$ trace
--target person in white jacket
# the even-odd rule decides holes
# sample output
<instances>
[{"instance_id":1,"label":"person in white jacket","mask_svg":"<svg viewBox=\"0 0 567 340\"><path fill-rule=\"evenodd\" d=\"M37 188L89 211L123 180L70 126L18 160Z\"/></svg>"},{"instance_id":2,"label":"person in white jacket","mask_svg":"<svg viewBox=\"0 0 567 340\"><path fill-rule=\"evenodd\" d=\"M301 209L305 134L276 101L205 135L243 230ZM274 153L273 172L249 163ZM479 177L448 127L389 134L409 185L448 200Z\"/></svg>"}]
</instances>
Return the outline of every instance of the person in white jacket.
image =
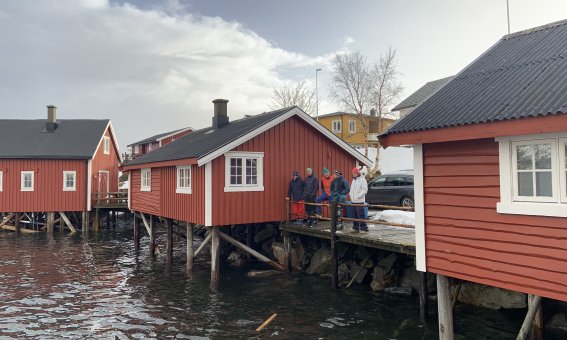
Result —
<instances>
[{"instance_id":1,"label":"person in white jacket","mask_svg":"<svg viewBox=\"0 0 567 340\"><path fill-rule=\"evenodd\" d=\"M354 204L360 204L360 206L355 206L351 207L352 218L357 219L365 219L365 206L364 208L365 200L365 196L368 190L367 182L364 176L360 175L360 170L356 167L352 169L353 180L351 185L349 194L351 203ZM353 222L353 230L356 232L360 232L364 233L368 232L368 228L367 223L363 222Z\"/></svg>"}]
</instances>

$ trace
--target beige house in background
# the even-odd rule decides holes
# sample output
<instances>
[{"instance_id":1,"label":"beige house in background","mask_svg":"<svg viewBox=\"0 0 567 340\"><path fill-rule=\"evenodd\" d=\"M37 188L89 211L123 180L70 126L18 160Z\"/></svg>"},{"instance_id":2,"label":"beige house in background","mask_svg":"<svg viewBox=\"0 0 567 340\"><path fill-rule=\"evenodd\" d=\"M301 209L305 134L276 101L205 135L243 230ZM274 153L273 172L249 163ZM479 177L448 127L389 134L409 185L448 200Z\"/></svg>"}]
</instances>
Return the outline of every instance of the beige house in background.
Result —
<instances>
[{"instance_id":1,"label":"beige house in background","mask_svg":"<svg viewBox=\"0 0 567 340\"><path fill-rule=\"evenodd\" d=\"M353 146L360 146L378 144L378 140L377 137L379 133L387 129L396 120L387 118L382 118L380 122L379 117L368 115L364 115L364 121L369 127L368 139L364 139L363 126L362 122L356 113L336 112L319 116L319 123L343 140Z\"/></svg>"}]
</instances>

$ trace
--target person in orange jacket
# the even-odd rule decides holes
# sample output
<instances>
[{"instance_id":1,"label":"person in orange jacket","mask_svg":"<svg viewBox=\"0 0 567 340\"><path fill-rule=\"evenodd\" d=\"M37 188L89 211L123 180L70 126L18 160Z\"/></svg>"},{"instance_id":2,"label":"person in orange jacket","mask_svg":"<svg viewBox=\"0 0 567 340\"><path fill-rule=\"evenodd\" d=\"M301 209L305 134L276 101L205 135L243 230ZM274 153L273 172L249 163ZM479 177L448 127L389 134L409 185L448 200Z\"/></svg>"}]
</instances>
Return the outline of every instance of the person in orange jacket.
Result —
<instances>
[{"instance_id":1,"label":"person in orange jacket","mask_svg":"<svg viewBox=\"0 0 567 340\"><path fill-rule=\"evenodd\" d=\"M315 203L321 204L324 201L330 201L331 199L331 184L334 178L330 176L330 172L328 168L324 167L322 173L323 171L323 176L321 179L321 188L322 194L317 197L315 201ZM316 209L316 214L321 217L321 206L317 206Z\"/></svg>"}]
</instances>

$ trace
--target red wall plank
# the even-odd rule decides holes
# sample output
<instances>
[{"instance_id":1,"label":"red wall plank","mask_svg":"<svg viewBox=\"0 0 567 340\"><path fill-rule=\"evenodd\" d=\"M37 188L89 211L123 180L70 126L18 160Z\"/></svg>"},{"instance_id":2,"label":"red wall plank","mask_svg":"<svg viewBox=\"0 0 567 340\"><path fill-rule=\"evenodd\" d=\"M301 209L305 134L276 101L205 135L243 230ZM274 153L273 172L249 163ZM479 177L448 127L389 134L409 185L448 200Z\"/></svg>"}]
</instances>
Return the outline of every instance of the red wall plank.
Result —
<instances>
[{"instance_id":1,"label":"red wall plank","mask_svg":"<svg viewBox=\"0 0 567 340\"><path fill-rule=\"evenodd\" d=\"M118 192L119 182L119 172L118 168L119 164L119 160L118 149L112 137L110 129L106 130L104 135L110 138L111 145L109 154L104 154L104 145L102 139L99 145L92 161L92 193L97 193L99 190L99 171L109 171L109 192Z\"/></svg>"}]
</instances>

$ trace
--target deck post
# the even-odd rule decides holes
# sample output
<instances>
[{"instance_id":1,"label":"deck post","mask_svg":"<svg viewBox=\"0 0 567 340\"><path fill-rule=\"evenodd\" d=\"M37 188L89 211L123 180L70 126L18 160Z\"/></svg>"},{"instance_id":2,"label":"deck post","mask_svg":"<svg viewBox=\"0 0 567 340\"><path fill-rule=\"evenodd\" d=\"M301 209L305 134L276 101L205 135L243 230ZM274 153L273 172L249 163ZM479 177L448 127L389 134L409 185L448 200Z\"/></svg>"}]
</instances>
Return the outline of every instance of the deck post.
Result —
<instances>
[{"instance_id":1,"label":"deck post","mask_svg":"<svg viewBox=\"0 0 567 340\"><path fill-rule=\"evenodd\" d=\"M89 212L87 211L83 211L82 214L82 229L83 233L87 233L88 232L89 222Z\"/></svg>"},{"instance_id":2,"label":"deck post","mask_svg":"<svg viewBox=\"0 0 567 340\"><path fill-rule=\"evenodd\" d=\"M62 233L64 232L65 221L64 220L62 214L61 216L61 212L59 212L59 232Z\"/></svg>"},{"instance_id":3,"label":"deck post","mask_svg":"<svg viewBox=\"0 0 567 340\"><path fill-rule=\"evenodd\" d=\"M283 231L283 236L284 256L284 262L283 264L287 272L291 272L291 242L290 233L286 231Z\"/></svg>"},{"instance_id":4,"label":"deck post","mask_svg":"<svg viewBox=\"0 0 567 340\"><path fill-rule=\"evenodd\" d=\"M53 212L48 212L47 215L47 232L50 234L52 234L54 230L55 218L55 213Z\"/></svg>"},{"instance_id":5,"label":"deck post","mask_svg":"<svg viewBox=\"0 0 567 340\"><path fill-rule=\"evenodd\" d=\"M330 229L331 237L331 254L332 260L331 258L332 269L331 267L332 275L332 287L337 289L339 285L338 278L338 253L336 245L337 239L336 235L337 221L337 202L332 200L330 210L331 208L331 231Z\"/></svg>"},{"instance_id":6,"label":"deck post","mask_svg":"<svg viewBox=\"0 0 567 340\"><path fill-rule=\"evenodd\" d=\"M425 272L419 272L419 289L420 311L420 319L422 323L426 323L426 321L428 318L428 301L427 297L428 293L427 280L427 273Z\"/></svg>"},{"instance_id":7,"label":"deck post","mask_svg":"<svg viewBox=\"0 0 567 340\"><path fill-rule=\"evenodd\" d=\"M445 275L437 274L437 283L438 305L439 329L439 340L454 340L453 323L453 314L451 294L448 279Z\"/></svg>"},{"instance_id":8,"label":"deck post","mask_svg":"<svg viewBox=\"0 0 567 340\"><path fill-rule=\"evenodd\" d=\"M186 221L187 246L187 270L190 274L191 270L192 272L193 266L194 253L193 248L193 224Z\"/></svg>"},{"instance_id":9,"label":"deck post","mask_svg":"<svg viewBox=\"0 0 567 340\"><path fill-rule=\"evenodd\" d=\"M20 213L16 213L15 216L15 223L14 221L15 230L16 234L20 234L21 229L21 225L20 221L21 219L21 215Z\"/></svg>"},{"instance_id":10,"label":"deck post","mask_svg":"<svg viewBox=\"0 0 567 340\"><path fill-rule=\"evenodd\" d=\"M139 251L140 245L140 222L137 215L135 213L133 216L133 228L134 248L136 253L140 252Z\"/></svg>"},{"instance_id":11,"label":"deck post","mask_svg":"<svg viewBox=\"0 0 567 340\"><path fill-rule=\"evenodd\" d=\"M95 210L95 216L93 224L93 228L95 232L98 232L100 228L100 208L97 207Z\"/></svg>"},{"instance_id":12,"label":"deck post","mask_svg":"<svg viewBox=\"0 0 567 340\"><path fill-rule=\"evenodd\" d=\"M171 265L173 260L173 229L172 220L168 218L166 220L165 218L166 230L166 260L167 264Z\"/></svg>"},{"instance_id":13,"label":"deck post","mask_svg":"<svg viewBox=\"0 0 567 340\"><path fill-rule=\"evenodd\" d=\"M533 323L537 313L540 309L542 297L538 296L534 296L528 306L528 311L520 330L517 336L516 340L523 340L527 339L528 335Z\"/></svg>"},{"instance_id":14,"label":"deck post","mask_svg":"<svg viewBox=\"0 0 567 340\"><path fill-rule=\"evenodd\" d=\"M220 247L220 240L218 227L213 226L211 229L211 236L212 234L211 243L211 287L215 288L218 286L219 274Z\"/></svg>"},{"instance_id":15,"label":"deck post","mask_svg":"<svg viewBox=\"0 0 567 340\"><path fill-rule=\"evenodd\" d=\"M543 328L542 307L544 305L540 305L534 317L533 323L532 326L532 335L531 339L534 340L540 340L544 339ZM528 306L531 307L534 303L536 296L532 294L528 294Z\"/></svg>"},{"instance_id":16,"label":"deck post","mask_svg":"<svg viewBox=\"0 0 567 340\"><path fill-rule=\"evenodd\" d=\"M149 215L149 221L150 241L149 239L150 247L150 254L153 258L155 255L156 246L155 237L155 219L154 215Z\"/></svg>"}]
</instances>

